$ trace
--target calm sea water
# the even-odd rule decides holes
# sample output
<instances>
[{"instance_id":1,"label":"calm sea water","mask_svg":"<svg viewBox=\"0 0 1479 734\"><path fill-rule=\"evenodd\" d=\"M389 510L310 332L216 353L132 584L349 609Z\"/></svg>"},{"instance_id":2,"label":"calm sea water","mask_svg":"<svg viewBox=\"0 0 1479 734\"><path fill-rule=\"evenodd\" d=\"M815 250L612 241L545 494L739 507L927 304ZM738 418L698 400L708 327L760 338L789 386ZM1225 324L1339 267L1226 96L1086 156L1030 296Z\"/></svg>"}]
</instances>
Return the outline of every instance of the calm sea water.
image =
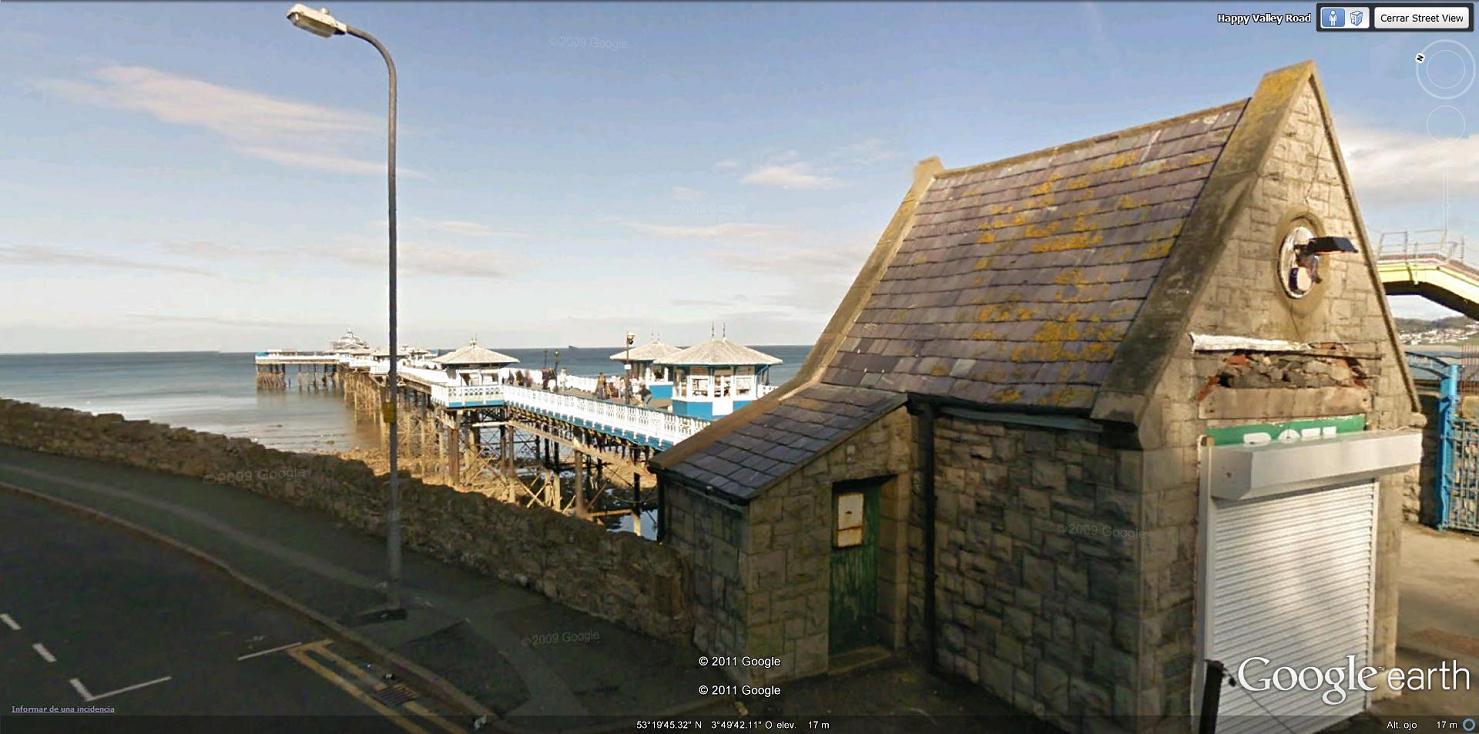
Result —
<instances>
[{"instance_id":1,"label":"calm sea water","mask_svg":"<svg viewBox=\"0 0 1479 734\"><path fill-rule=\"evenodd\" d=\"M379 439L372 427L357 426L338 392L290 389L283 391L257 391L253 353L178 352L152 353L109 353L0 355L0 396L96 413L119 413L131 419L144 419L232 436L248 437L270 447L296 451L325 451L376 445ZM559 349L559 366L574 375L594 376L600 372L611 374L621 366L607 358L621 347L597 348ZM796 373L810 346L766 346L757 348L785 361L772 368L771 382L778 385ZM528 368L554 366L555 349L501 349Z\"/></svg>"}]
</instances>

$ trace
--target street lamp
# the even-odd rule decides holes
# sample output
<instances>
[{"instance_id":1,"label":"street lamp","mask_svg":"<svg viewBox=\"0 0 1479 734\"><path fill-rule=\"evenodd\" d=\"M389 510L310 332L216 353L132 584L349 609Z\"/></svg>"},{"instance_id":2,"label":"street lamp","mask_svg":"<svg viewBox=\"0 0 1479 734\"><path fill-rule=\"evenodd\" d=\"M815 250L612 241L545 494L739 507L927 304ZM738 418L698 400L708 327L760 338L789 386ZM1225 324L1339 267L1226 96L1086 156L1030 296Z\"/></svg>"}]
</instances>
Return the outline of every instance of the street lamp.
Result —
<instances>
[{"instance_id":1,"label":"street lamp","mask_svg":"<svg viewBox=\"0 0 1479 734\"><path fill-rule=\"evenodd\" d=\"M626 358L626 382L624 398L624 404L631 404L633 381L635 371L630 359L630 354L631 348L634 343L636 336L635 332L629 330L625 334Z\"/></svg>"},{"instance_id":2,"label":"street lamp","mask_svg":"<svg viewBox=\"0 0 1479 734\"><path fill-rule=\"evenodd\" d=\"M345 34L360 38L374 47L384 59L389 75L388 120L388 157L387 170L388 192L389 327L389 350L390 354L384 415L389 424L389 509L387 517L387 608L367 615L381 619L402 619L406 613L400 599L401 561L401 524L398 476L398 433L396 417L396 395L398 378L397 307L396 135L397 115L397 88L396 69L389 51L372 35L335 19L326 8L315 9L297 3L287 12L287 18L297 27L324 38Z\"/></svg>"}]
</instances>

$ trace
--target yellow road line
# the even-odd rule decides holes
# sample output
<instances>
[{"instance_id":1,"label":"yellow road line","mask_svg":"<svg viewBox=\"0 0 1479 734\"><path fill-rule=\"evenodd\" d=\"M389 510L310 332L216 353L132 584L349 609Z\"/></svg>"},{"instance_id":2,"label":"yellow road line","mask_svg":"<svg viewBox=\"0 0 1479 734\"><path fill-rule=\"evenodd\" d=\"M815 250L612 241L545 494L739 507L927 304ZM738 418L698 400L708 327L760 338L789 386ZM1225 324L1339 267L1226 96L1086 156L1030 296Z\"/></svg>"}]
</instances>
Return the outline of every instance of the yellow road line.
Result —
<instances>
[{"instance_id":1,"label":"yellow road line","mask_svg":"<svg viewBox=\"0 0 1479 734\"><path fill-rule=\"evenodd\" d=\"M351 673L378 691L389 687L383 682L378 680L358 666L328 648L332 643L332 639L324 639L300 646L296 649L304 649L316 652L333 661L341 668ZM410 701L403 704L403 708L428 720L450 734L467 734L465 729L447 720L416 701Z\"/></svg>"},{"instance_id":2,"label":"yellow road line","mask_svg":"<svg viewBox=\"0 0 1479 734\"><path fill-rule=\"evenodd\" d=\"M301 647L287 650L288 655L303 665L343 690L381 715L400 728L412 734L430 734L406 717L394 711L375 699L358 687L311 658Z\"/></svg>"},{"instance_id":3,"label":"yellow road line","mask_svg":"<svg viewBox=\"0 0 1479 734\"><path fill-rule=\"evenodd\" d=\"M339 667L353 674L366 684L377 690L387 687L383 682L350 661L338 655L327 647L332 642L326 639L314 644L313 650L337 663Z\"/></svg>"},{"instance_id":4,"label":"yellow road line","mask_svg":"<svg viewBox=\"0 0 1479 734\"><path fill-rule=\"evenodd\" d=\"M431 722L450 734L466 734L466 730L431 711L417 701L409 701L403 705L406 709Z\"/></svg>"}]
</instances>

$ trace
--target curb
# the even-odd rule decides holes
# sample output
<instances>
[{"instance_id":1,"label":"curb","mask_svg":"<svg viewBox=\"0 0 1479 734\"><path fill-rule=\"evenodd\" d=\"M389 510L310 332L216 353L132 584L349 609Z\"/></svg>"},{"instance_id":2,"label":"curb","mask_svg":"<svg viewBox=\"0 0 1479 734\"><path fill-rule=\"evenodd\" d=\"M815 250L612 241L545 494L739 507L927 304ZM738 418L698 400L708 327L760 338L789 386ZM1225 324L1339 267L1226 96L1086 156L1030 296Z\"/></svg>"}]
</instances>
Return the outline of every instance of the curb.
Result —
<instances>
[{"instance_id":1,"label":"curb","mask_svg":"<svg viewBox=\"0 0 1479 734\"><path fill-rule=\"evenodd\" d=\"M228 563L181 541L135 523L75 502L0 481L0 490L48 503L96 521L107 522L190 556L223 572L246 587L304 617L347 641L364 649L386 662L394 674L430 691L463 708L474 717L482 717L488 730L514 733L522 730L503 725L495 713L435 673L364 637L324 615L271 588L264 583L238 571Z\"/></svg>"}]
</instances>

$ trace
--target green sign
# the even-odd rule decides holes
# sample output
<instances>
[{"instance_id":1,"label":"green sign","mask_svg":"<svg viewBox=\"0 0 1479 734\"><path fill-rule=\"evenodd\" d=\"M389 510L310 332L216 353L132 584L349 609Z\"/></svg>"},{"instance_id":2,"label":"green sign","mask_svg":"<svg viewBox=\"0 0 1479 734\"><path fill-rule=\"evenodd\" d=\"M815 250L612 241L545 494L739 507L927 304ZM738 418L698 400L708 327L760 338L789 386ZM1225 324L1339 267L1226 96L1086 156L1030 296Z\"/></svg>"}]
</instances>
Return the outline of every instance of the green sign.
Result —
<instances>
[{"instance_id":1,"label":"green sign","mask_svg":"<svg viewBox=\"0 0 1479 734\"><path fill-rule=\"evenodd\" d=\"M1361 432L1365 430L1366 420L1362 415L1299 420L1279 423L1259 424L1213 428L1207 429L1207 434L1212 440L1213 445L1259 445L1276 442L1287 443L1326 438L1345 433Z\"/></svg>"}]
</instances>

